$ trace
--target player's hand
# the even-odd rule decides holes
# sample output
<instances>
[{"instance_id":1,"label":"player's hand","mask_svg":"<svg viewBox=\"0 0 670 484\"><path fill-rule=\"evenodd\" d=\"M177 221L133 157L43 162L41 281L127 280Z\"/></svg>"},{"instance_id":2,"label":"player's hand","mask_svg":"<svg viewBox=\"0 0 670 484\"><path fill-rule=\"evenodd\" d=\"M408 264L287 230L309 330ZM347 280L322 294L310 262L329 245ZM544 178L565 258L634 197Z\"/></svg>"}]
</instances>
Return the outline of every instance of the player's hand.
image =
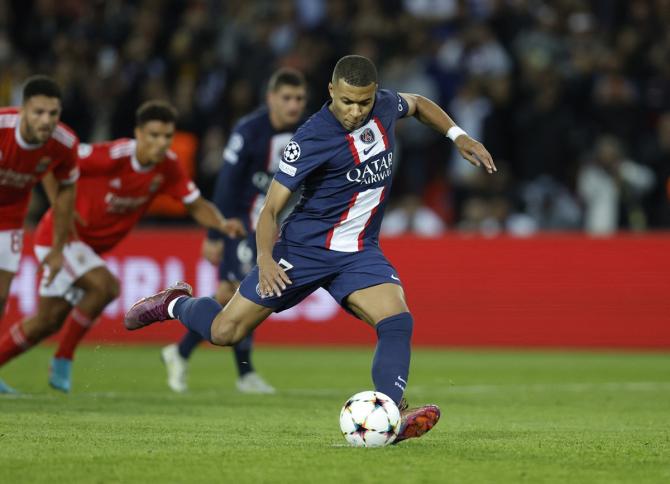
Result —
<instances>
[{"instance_id":1,"label":"player's hand","mask_svg":"<svg viewBox=\"0 0 670 484\"><path fill-rule=\"evenodd\" d=\"M205 238L202 245L202 255L207 261L216 266L218 266L222 259L224 244L223 240L214 240Z\"/></svg>"},{"instance_id":2,"label":"player's hand","mask_svg":"<svg viewBox=\"0 0 670 484\"><path fill-rule=\"evenodd\" d=\"M288 284L293 284L283 268L276 263L270 256L258 258L259 280L259 289L261 298L271 297L274 295L281 296L283 290L285 290Z\"/></svg>"},{"instance_id":3,"label":"player's hand","mask_svg":"<svg viewBox=\"0 0 670 484\"><path fill-rule=\"evenodd\" d=\"M478 168L483 164L488 173L491 174L497 171L497 169L490 154L482 144L467 135L463 134L463 135L458 136L454 142L462 157Z\"/></svg>"},{"instance_id":4,"label":"player's hand","mask_svg":"<svg viewBox=\"0 0 670 484\"><path fill-rule=\"evenodd\" d=\"M224 223L220 227L219 231L232 238L238 238L246 236L247 234L246 230L242 221L236 218L232 218L228 219L225 219Z\"/></svg>"},{"instance_id":5,"label":"player's hand","mask_svg":"<svg viewBox=\"0 0 670 484\"><path fill-rule=\"evenodd\" d=\"M47 278L45 285L48 287L52 282L58 273L61 269L64 261L63 254L61 250L54 250L52 249L46 256L40 264L39 269L46 272Z\"/></svg>"}]
</instances>

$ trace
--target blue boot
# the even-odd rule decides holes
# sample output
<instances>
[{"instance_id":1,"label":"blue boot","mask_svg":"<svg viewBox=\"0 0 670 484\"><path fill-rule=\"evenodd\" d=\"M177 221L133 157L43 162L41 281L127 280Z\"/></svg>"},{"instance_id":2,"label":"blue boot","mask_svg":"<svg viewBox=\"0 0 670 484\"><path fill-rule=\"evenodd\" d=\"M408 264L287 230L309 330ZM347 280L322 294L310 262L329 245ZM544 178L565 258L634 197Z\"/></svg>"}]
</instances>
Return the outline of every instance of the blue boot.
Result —
<instances>
[{"instance_id":1,"label":"blue boot","mask_svg":"<svg viewBox=\"0 0 670 484\"><path fill-rule=\"evenodd\" d=\"M51 363L49 381L50 386L57 390L61 391L65 393L69 393L71 386L71 382L72 360L61 358L52 358Z\"/></svg>"},{"instance_id":2,"label":"blue boot","mask_svg":"<svg viewBox=\"0 0 670 484\"><path fill-rule=\"evenodd\" d=\"M19 392L5 383L1 378L0 380L0 394L11 394L15 395L20 393Z\"/></svg>"}]
</instances>

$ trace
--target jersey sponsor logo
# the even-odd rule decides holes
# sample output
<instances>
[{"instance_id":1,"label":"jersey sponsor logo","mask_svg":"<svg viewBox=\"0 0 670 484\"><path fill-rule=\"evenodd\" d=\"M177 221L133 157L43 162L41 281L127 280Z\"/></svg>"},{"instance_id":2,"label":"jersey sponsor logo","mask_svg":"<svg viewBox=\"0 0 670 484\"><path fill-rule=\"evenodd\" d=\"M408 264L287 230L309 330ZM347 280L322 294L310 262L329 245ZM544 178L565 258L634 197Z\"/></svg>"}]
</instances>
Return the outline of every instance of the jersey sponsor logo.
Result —
<instances>
[{"instance_id":1,"label":"jersey sponsor logo","mask_svg":"<svg viewBox=\"0 0 670 484\"><path fill-rule=\"evenodd\" d=\"M44 173L47 169L52 160L48 157L44 157L40 159L35 168L35 172L38 173Z\"/></svg>"},{"instance_id":2,"label":"jersey sponsor logo","mask_svg":"<svg viewBox=\"0 0 670 484\"><path fill-rule=\"evenodd\" d=\"M149 196L133 197L121 197L111 193L107 193L105 196L105 201L107 204L107 212L112 213L126 213L134 211L149 200Z\"/></svg>"},{"instance_id":3,"label":"jersey sponsor logo","mask_svg":"<svg viewBox=\"0 0 670 484\"><path fill-rule=\"evenodd\" d=\"M298 143L294 141L290 141L286 146L284 150L284 161L289 162L287 163L292 163L298 160L300 156L301 152L300 147Z\"/></svg>"},{"instance_id":4,"label":"jersey sponsor logo","mask_svg":"<svg viewBox=\"0 0 670 484\"><path fill-rule=\"evenodd\" d=\"M0 186L7 186L20 189L24 188L29 185L33 183L37 180L33 174L20 173L9 169L4 169L0 168Z\"/></svg>"},{"instance_id":5,"label":"jersey sponsor logo","mask_svg":"<svg viewBox=\"0 0 670 484\"><path fill-rule=\"evenodd\" d=\"M284 173L292 177L294 177L297 172L297 168L288 164L283 161L281 161L279 165L279 170Z\"/></svg>"},{"instance_id":6,"label":"jersey sponsor logo","mask_svg":"<svg viewBox=\"0 0 670 484\"><path fill-rule=\"evenodd\" d=\"M363 185L367 185L377 183L391 177L392 173L392 164L393 153L391 152L384 156L367 162L363 165L359 165L348 171L346 177L348 181Z\"/></svg>"},{"instance_id":7,"label":"jersey sponsor logo","mask_svg":"<svg viewBox=\"0 0 670 484\"><path fill-rule=\"evenodd\" d=\"M375 141L375 136L373 131L369 127L364 129L362 133L360 134L359 138L362 142L366 144L370 144Z\"/></svg>"}]
</instances>

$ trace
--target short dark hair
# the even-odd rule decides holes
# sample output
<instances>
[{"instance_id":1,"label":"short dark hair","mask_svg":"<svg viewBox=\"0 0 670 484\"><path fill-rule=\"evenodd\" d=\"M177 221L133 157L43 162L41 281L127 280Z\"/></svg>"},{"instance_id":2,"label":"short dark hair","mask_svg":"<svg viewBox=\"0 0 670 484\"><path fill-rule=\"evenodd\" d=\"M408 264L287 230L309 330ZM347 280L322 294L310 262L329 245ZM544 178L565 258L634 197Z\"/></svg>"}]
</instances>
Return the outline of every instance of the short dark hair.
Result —
<instances>
[{"instance_id":1,"label":"short dark hair","mask_svg":"<svg viewBox=\"0 0 670 484\"><path fill-rule=\"evenodd\" d=\"M153 121L160 121L166 123L176 123L177 117L177 111L171 104L166 101L158 100L152 100L143 103L136 111L136 126L142 126L148 122Z\"/></svg>"},{"instance_id":2,"label":"short dark hair","mask_svg":"<svg viewBox=\"0 0 670 484\"><path fill-rule=\"evenodd\" d=\"M339 59L333 71L332 82L334 84L340 79L353 86L362 87L370 85L372 83L377 83L377 70L373 62L369 59L363 56L357 55L349 55Z\"/></svg>"},{"instance_id":3,"label":"short dark hair","mask_svg":"<svg viewBox=\"0 0 670 484\"><path fill-rule=\"evenodd\" d=\"M43 75L36 75L28 78L25 82L23 87L22 96L23 103L27 102L31 97L41 95L54 98L61 100L62 99L62 95L60 87L55 80L50 77Z\"/></svg>"},{"instance_id":4,"label":"short dark hair","mask_svg":"<svg viewBox=\"0 0 670 484\"><path fill-rule=\"evenodd\" d=\"M268 91L276 91L283 86L286 85L297 87L305 86L306 82L303 74L298 70L290 68L280 68L272 74L268 82Z\"/></svg>"}]
</instances>

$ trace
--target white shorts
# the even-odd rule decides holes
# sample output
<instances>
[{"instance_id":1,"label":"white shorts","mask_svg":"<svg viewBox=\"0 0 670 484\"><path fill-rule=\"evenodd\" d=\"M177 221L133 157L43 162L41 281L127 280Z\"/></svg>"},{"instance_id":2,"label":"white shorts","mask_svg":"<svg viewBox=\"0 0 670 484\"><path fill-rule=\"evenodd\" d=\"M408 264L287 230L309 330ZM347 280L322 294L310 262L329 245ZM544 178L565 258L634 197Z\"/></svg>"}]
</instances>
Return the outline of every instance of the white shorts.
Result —
<instances>
[{"instance_id":1,"label":"white shorts","mask_svg":"<svg viewBox=\"0 0 670 484\"><path fill-rule=\"evenodd\" d=\"M66 244L63 250L63 255L64 259L63 266L49 286L45 286L48 275L48 269L45 268L39 287L39 295L46 297L62 297L75 306L85 292L80 288L73 286L74 282L86 273L95 268L105 266L105 261L88 245L80 241L74 241ZM41 263L51 249L51 247L45 246L35 246L34 250L37 258Z\"/></svg>"},{"instance_id":2,"label":"white shorts","mask_svg":"<svg viewBox=\"0 0 670 484\"><path fill-rule=\"evenodd\" d=\"M13 229L0 231L0 270L2 270L14 273L18 272L21 256L23 244L23 229Z\"/></svg>"}]
</instances>

